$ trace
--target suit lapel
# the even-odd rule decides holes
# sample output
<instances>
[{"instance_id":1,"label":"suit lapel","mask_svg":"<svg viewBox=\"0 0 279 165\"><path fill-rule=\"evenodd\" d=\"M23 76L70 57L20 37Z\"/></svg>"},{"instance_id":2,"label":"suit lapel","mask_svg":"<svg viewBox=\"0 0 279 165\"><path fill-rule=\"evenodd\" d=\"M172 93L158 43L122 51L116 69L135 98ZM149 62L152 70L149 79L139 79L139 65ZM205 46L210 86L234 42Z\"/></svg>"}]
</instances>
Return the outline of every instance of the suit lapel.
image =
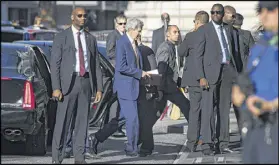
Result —
<instances>
[{"instance_id":1,"label":"suit lapel","mask_svg":"<svg viewBox=\"0 0 279 165\"><path fill-rule=\"evenodd\" d=\"M75 45L73 33L72 28L71 26L69 29L68 27L67 36L66 42L69 42L70 48L71 51L72 49L72 54L75 59L75 54L77 50L76 51Z\"/></svg>"},{"instance_id":2,"label":"suit lapel","mask_svg":"<svg viewBox=\"0 0 279 165\"><path fill-rule=\"evenodd\" d=\"M92 47L90 43L89 35L87 31L84 31L86 44L87 56L89 62L90 60L91 54L93 54L93 52L91 50Z\"/></svg>"},{"instance_id":3,"label":"suit lapel","mask_svg":"<svg viewBox=\"0 0 279 165\"><path fill-rule=\"evenodd\" d=\"M228 25L225 25L224 27L225 29L228 41L229 49L230 49L230 53L232 56L232 42L231 44L232 38L232 29L229 29Z\"/></svg>"}]
</instances>

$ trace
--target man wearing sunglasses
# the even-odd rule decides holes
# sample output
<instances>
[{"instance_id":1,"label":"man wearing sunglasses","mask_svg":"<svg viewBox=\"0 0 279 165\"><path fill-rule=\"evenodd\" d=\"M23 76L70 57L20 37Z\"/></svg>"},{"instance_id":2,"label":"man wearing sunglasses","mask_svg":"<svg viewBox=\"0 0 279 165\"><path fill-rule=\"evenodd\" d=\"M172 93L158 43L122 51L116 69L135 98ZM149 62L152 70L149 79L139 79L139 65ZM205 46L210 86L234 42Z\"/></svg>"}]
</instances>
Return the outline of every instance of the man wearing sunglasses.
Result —
<instances>
[{"instance_id":1,"label":"man wearing sunglasses","mask_svg":"<svg viewBox=\"0 0 279 165\"><path fill-rule=\"evenodd\" d=\"M71 122L75 123L73 137L73 145L75 164L86 164L85 157L85 144L88 128L88 121L90 102L93 94L95 97L95 104L101 100L103 88L102 84L102 73L101 71L97 47L97 43L96 38L86 31L84 30L84 26L87 14L83 8L75 8L72 13L71 18L72 22L72 26L56 35L53 43L50 66L51 70L51 76L53 92L52 96L59 101L58 102L56 121L53 135L52 148L52 164L61 164L63 160L65 152L68 131Z\"/></svg>"},{"instance_id":2,"label":"man wearing sunglasses","mask_svg":"<svg viewBox=\"0 0 279 165\"><path fill-rule=\"evenodd\" d=\"M196 67L196 79L202 89L201 128L202 140L203 142L202 147L204 155L214 155L213 149L214 145L214 133L215 127L214 122L210 122L214 119L214 109L216 109L218 101L220 104L220 110L218 114L222 117L230 118L228 112L223 109L230 109L230 99L228 98L230 95L230 90L227 91L223 89L230 89L229 83L224 83L228 80L232 79L235 75L234 76L235 68L235 60L232 55L232 51L233 47L232 40L231 29L227 23L223 23L224 11L223 5L219 4L214 4L211 10L211 22L202 26L197 30L198 35L197 41L194 46L195 52L195 60L194 60ZM218 143L220 147L221 152L225 152L229 150L228 146L224 145L220 146L220 144L228 144L229 140L228 138L221 137L219 139L221 143ZM220 130L224 130L229 126L225 124L220 126L217 130L217 132ZM220 90L220 94L216 92ZM224 93L225 91L229 94Z\"/></svg>"},{"instance_id":3,"label":"man wearing sunglasses","mask_svg":"<svg viewBox=\"0 0 279 165\"><path fill-rule=\"evenodd\" d=\"M127 21L127 19L125 15L121 14L114 19L115 26L115 30L114 30L110 33L108 35L106 39L106 51L107 55L109 58L112 65L115 66L115 60L116 56L115 55L115 50L116 42L124 33L125 35L125 29Z\"/></svg>"},{"instance_id":4,"label":"man wearing sunglasses","mask_svg":"<svg viewBox=\"0 0 279 165\"><path fill-rule=\"evenodd\" d=\"M126 27L127 19L125 15L121 14L114 19L115 26L115 30L114 30L110 33L108 35L106 39L106 52L108 57L109 57L111 64L115 67L116 52L115 50L116 46L116 42L124 33L125 35L126 29L125 29ZM118 101L114 103L113 103L110 109L109 116L109 121L112 121L112 119L116 119L118 115L117 114L119 110L119 108ZM124 132L123 133L122 128L124 124L121 124L118 129L112 136L117 137L124 137L126 136ZM123 123L121 120L119 123Z\"/></svg>"}]
</instances>

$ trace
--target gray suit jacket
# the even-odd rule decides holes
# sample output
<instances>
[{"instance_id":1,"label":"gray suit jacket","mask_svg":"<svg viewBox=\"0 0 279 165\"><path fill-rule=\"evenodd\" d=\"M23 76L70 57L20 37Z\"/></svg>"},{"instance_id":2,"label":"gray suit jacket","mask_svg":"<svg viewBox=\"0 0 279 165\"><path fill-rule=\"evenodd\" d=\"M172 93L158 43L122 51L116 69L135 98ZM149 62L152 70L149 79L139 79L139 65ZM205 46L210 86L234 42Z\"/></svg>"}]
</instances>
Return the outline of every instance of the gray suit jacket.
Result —
<instances>
[{"instance_id":1,"label":"gray suit jacket","mask_svg":"<svg viewBox=\"0 0 279 165\"><path fill-rule=\"evenodd\" d=\"M155 56L156 57L156 61L158 66L158 70L159 74L162 74L162 81L160 87L157 89L162 90L168 92L176 91L177 87L176 83L178 79L178 67L176 63L176 56L175 49L175 45L169 41L164 41L159 47Z\"/></svg>"},{"instance_id":2,"label":"gray suit jacket","mask_svg":"<svg viewBox=\"0 0 279 165\"><path fill-rule=\"evenodd\" d=\"M119 31L115 29L116 30L114 30L110 33L108 35L106 39L106 53L108 57L110 60L110 61L113 65L114 67L115 65L115 61L116 55L115 57L116 53L115 52L116 42L121 36L120 32Z\"/></svg>"},{"instance_id":3,"label":"gray suit jacket","mask_svg":"<svg viewBox=\"0 0 279 165\"><path fill-rule=\"evenodd\" d=\"M162 26L162 27L153 31L152 38L152 49L156 55L157 50L161 43L163 43L165 40L164 30L164 26Z\"/></svg>"},{"instance_id":4,"label":"gray suit jacket","mask_svg":"<svg viewBox=\"0 0 279 165\"><path fill-rule=\"evenodd\" d=\"M222 52L220 43L218 37L217 33L212 22L212 21L200 27L196 32L198 37L194 47L195 53L195 63L197 71L196 72L196 80L198 80L202 78L206 78L210 85L211 84L216 84L220 74L220 70L222 62ZM229 50L233 65L236 66L235 63L234 57L232 54L234 48L232 42L232 28L228 25L224 23L224 27L226 31L226 36L227 34L230 49Z\"/></svg>"},{"instance_id":5,"label":"gray suit jacket","mask_svg":"<svg viewBox=\"0 0 279 165\"><path fill-rule=\"evenodd\" d=\"M196 75L197 71L195 63L194 44L196 41L198 37L198 33L196 32L190 32L188 33L187 33L183 41L178 48L178 53L180 57L185 57L185 63L183 75L181 85L182 87L191 86L199 86L199 82L196 78Z\"/></svg>"},{"instance_id":6,"label":"gray suit jacket","mask_svg":"<svg viewBox=\"0 0 279 165\"><path fill-rule=\"evenodd\" d=\"M72 77L74 70L76 61L75 56L75 52L76 52L73 33L71 27L56 35L54 39L51 56L50 68L51 70L51 77L53 90L59 89L62 90L63 95L67 95L70 91L69 90L72 79ZM102 75L97 48L97 42L95 37L86 31L85 32L85 36L87 48L87 52L89 65L89 75L92 93L94 94L97 91L103 91Z\"/></svg>"},{"instance_id":7,"label":"gray suit jacket","mask_svg":"<svg viewBox=\"0 0 279 165\"><path fill-rule=\"evenodd\" d=\"M238 29L239 43L239 49L241 57L243 64L243 69L247 67L246 66L249 54L250 51L255 42L250 31L246 30Z\"/></svg>"}]
</instances>

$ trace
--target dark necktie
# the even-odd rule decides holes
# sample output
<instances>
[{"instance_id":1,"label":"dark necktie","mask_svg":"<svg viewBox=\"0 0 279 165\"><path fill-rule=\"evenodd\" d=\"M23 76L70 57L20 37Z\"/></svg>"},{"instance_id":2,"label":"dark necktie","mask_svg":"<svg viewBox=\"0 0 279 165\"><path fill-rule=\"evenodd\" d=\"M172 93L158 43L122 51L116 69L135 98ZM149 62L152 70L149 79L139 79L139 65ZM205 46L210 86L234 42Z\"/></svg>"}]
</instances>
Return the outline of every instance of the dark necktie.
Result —
<instances>
[{"instance_id":1,"label":"dark necktie","mask_svg":"<svg viewBox=\"0 0 279 165\"><path fill-rule=\"evenodd\" d=\"M80 76L84 76L85 72L84 56L83 54L82 43L81 44L80 34L82 33L78 32L77 35L78 33L78 46L79 50L78 48L79 54L79 60L80 72Z\"/></svg>"},{"instance_id":2,"label":"dark necktie","mask_svg":"<svg viewBox=\"0 0 279 165\"><path fill-rule=\"evenodd\" d=\"M225 50L226 61L229 62L230 61L230 57L228 49L228 45L226 41L225 36L223 32L223 26L220 26L221 36L221 38L224 50Z\"/></svg>"}]
</instances>

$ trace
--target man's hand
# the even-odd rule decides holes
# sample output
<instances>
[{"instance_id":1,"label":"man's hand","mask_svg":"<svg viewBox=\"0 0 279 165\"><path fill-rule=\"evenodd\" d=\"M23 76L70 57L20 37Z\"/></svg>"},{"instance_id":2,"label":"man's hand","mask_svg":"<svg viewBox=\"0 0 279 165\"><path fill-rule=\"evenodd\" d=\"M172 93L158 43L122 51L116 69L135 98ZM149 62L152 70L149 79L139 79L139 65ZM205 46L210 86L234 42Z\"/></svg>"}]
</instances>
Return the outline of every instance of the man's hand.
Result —
<instances>
[{"instance_id":1,"label":"man's hand","mask_svg":"<svg viewBox=\"0 0 279 165\"><path fill-rule=\"evenodd\" d=\"M102 92L99 92L99 90L96 94L96 96L94 102L95 103L101 102L100 101L102 97Z\"/></svg>"},{"instance_id":2,"label":"man's hand","mask_svg":"<svg viewBox=\"0 0 279 165\"><path fill-rule=\"evenodd\" d=\"M200 87L207 89L209 88L208 82L205 78L201 78L200 81Z\"/></svg>"},{"instance_id":3,"label":"man's hand","mask_svg":"<svg viewBox=\"0 0 279 165\"><path fill-rule=\"evenodd\" d=\"M58 89L57 89L53 91L52 95L53 97L58 99L58 101L62 101L61 100L63 96L62 92Z\"/></svg>"},{"instance_id":4,"label":"man's hand","mask_svg":"<svg viewBox=\"0 0 279 165\"><path fill-rule=\"evenodd\" d=\"M151 77L150 74L146 73L148 72L142 71L142 77L146 77L146 76L150 78Z\"/></svg>"},{"instance_id":5,"label":"man's hand","mask_svg":"<svg viewBox=\"0 0 279 165\"><path fill-rule=\"evenodd\" d=\"M252 95L248 97L246 101L246 104L249 111L255 116L259 116L261 113L261 109L260 109L254 105L257 103L261 104L261 105L266 102L265 100L257 96L253 95Z\"/></svg>"},{"instance_id":6,"label":"man's hand","mask_svg":"<svg viewBox=\"0 0 279 165\"><path fill-rule=\"evenodd\" d=\"M242 92L239 86L238 85L234 85L232 88L232 101L235 106L240 107L243 103L246 97Z\"/></svg>"}]
</instances>

